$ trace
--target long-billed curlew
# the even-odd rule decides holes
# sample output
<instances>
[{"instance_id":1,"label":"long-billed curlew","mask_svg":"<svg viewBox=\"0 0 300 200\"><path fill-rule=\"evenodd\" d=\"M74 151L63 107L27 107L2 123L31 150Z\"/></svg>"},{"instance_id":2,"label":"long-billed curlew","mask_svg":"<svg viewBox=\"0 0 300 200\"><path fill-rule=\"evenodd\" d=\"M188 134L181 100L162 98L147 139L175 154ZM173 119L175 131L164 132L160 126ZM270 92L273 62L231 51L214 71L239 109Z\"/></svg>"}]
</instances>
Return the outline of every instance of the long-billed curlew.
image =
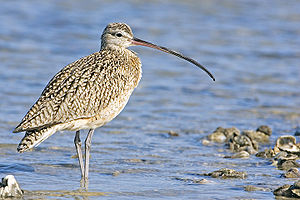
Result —
<instances>
[{"instance_id":1,"label":"long-billed curlew","mask_svg":"<svg viewBox=\"0 0 300 200\"><path fill-rule=\"evenodd\" d=\"M157 49L174 55L184 59L194 64L203 70L214 80L213 75L204 67L194 60L167 48L150 43L134 37L130 27L126 24L122 23L111 23L105 28L101 37L101 47L100 51L82 58L66 66L52 78L37 101L23 118L21 123L15 128L13 132L20 132L25 131L25 135L18 146L17 150L21 153L38 145L57 131L66 130L76 131L74 142L78 156L79 163L81 170L81 188L88 189L89 156L91 144L91 140L95 129L102 126L110 121L118 115L123 109L127 103L131 94L138 84L141 78L142 72L140 60L134 52L127 49L129 46L141 45ZM85 163L83 163L83 156L81 148L80 133L80 129L89 129L85 142Z\"/></svg>"}]
</instances>

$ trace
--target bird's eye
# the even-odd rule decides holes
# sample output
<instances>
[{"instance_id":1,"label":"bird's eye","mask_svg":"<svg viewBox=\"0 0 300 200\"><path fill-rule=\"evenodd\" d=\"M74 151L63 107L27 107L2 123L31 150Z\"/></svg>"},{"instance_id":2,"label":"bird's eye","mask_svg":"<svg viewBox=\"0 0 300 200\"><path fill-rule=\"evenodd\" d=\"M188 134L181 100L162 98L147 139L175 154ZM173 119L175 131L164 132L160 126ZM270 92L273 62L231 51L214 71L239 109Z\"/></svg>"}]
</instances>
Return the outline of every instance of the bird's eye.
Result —
<instances>
[{"instance_id":1,"label":"bird's eye","mask_svg":"<svg viewBox=\"0 0 300 200\"><path fill-rule=\"evenodd\" d=\"M117 38L118 37L122 37L123 35L120 33L116 33Z\"/></svg>"}]
</instances>

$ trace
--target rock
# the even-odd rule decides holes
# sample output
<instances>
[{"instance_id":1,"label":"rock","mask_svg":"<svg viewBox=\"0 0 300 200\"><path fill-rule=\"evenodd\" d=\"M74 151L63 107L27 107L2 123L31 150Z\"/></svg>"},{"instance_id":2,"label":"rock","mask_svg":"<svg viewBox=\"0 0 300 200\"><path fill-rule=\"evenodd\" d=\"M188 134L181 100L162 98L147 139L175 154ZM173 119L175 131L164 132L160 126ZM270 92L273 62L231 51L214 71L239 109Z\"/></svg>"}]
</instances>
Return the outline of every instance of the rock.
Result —
<instances>
[{"instance_id":1,"label":"rock","mask_svg":"<svg viewBox=\"0 0 300 200\"><path fill-rule=\"evenodd\" d=\"M210 176L214 178L219 178L217 177L225 179L230 178L236 178L245 179L247 177L247 173L245 172L239 172L235 170L226 168L222 168L222 169L214 171L213 172L204 174L206 176Z\"/></svg>"},{"instance_id":2,"label":"rock","mask_svg":"<svg viewBox=\"0 0 300 200\"><path fill-rule=\"evenodd\" d=\"M219 143L222 143L226 141L226 137L224 133L225 129L221 127L218 127L213 133L207 136L207 138L211 141Z\"/></svg>"},{"instance_id":3,"label":"rock","mask_svg":"<svg viewBox=\"0 0 300 200\"><path fill-rule=\"evenodd\" d=\"M291 191L289 190L290 186L291 185L286 184L274 190L273 193L275 196L282 196L289 197L293 197L293 195Z\"/></svg>"},{"instance_id":4,"label":"rock","mask_svg":"<svg viewBox=\"0 0 300 200\"><path fill-rule=\"evenodd\" d=\"M248 137L253 141L254 140L258 142L265 143L269 142L269 135L266 135L265 133L258 131L248 130L246 130L242 132L242 134L247 136Z\"/></svg>"},{"instance_id":5,"label":"rock","mask_svg":"<svg viewBox=\"0 0 300 200\"><path fill-rule=\"evenodd\" d=\"M298 169L296 168L290 168L287 172L282 175L282 177L287 178L300 178L300 173Z\"/></svg>"},{"instance_id":6,"label":"rock","mask_svg":"<svg viewBox=\"0 0 300 200\"><path fill-rule=\"evenodd\" d=\"M298 164L295 160L279 160L277 164L277 168L283 170L288 170L292 168L299 168L300 166L299 162Z\"/></svg>"},{"instance_id":7,"label":"rock","mask_svg":"<svg viewBox=\"0 0 300 200\"><path fill-rule=\"evenodd\" d=\"M282 151L275 155L274 160L295 160L299 157L297 155L289 153Z\"/></svg>"},{"instance_id":8,"label":"rock","mask_svg":"<svg viewBox=\"0 0 300 200\"><path fill-rule=\"evenodd\" d=\"M117 176L121 174L121 172L117 170L112 173L113 176Z\"/></svg>"},{"instance_id":9,"label":"rock","mask_svg":"<svg viewBox=\"0 0 300 200\"><path fill-rule=\"evenodd\" d=\"M240 135L240 130L235 127L231 127L233 128L226 128L224 132L225 135L227 139L232 138L232 137Z\"/></svg>"},{"instance_id":10,"label":"rock","mask_svg":"<svg viewBox=\"0 0 300 200\"><path fill-rule=\"evenodd\" d=\"M211 141L207 139L203 139L202 141L202 145L208 146L212 144L212 142Z\"/></svg>"},{"instance_id":11,"label":"rock","mask_svg":"<svg viewBox=\"0 0 300 200\"><path fill-rule=\"evenodd\" d=\"M193 179L192 182L198 184L203 184L214 183L211 181L206 180L208 179Z\"/></svg>"},{"instance_id":12,"label":"rock","mask_svg":"<svg viewBox=\"0 0 300 200\"><path fill-rule=\"evenodd\" d=\"M292 185L287 185L287 184L280 187L275 190L274 190L273 194L277 196L282 196L290 198L300 198L300 180L298 181L297 181Z\"/></svg>"},{"instance_id":13,"label":"rock","mask_svg":"<svg viewBox=\"0 0 300 200\"><path fill-rule=\"evenodd\" d=\"M293 135L297 136L300 136L300 127L298 125L295 130L295 134Z\"/></svg>"},{"instance_id":14,"label":"rock","mask_svg":"<svg viewBox=\"0 0 300 200\"><path fill-rule=\"evenodd\" d=\"M229 140L230 138L235 136L240 135L240 131L236 128L234 127L230 128L226 128L218 127L212 134L208 135L208 139L215 142L222 143Z\"/></svg>"},{"instance_id":15,"label":"rock","mask_svg":"<svg viewBox=\"0 0 300 200\"><path fill-rule=\"evenodd\" d=\"M168 135L174 137L180 136L178 135L180 134L176 132L171 130L171 131L168 132Z\"/></svg>"},{"instance_id":16,"label":"rock","mask_svg":"<svg viewBox=\"0 0 300 200\"><path fill-rule=\"evenodd\" d=\"M243 149L246 151L251 155L253 154L257 154L258 146L255 150L253 147L254 146L247 146Z\"/></svg>"},{"instance_id":17,"label":"rock","mask_svg":"<svg viewBox=\"0 0 300 200\"><path fill-rule=\"evenodd\" d=\"M131 159L125 159L124 161L128 163L141 163L147 161L143 159L133 158Z\"/></svg>"},{"instance_id":18,"label":"rock","mask_svg":"<svg viewBox=\"0 0 300 200\"><path fill-rule=\"evenodd\" d=\"M300 189L291 189L291 191L293 195L293 197L300 198Z\"/></svg>"},{"instance_id":19,"label":"rock","mask_svg":"<svg viewBox=\"0 0 300 200\"><path fill-rule=\"evenodd\" d=\"M289 188L293 194L293 196L297 197L298 199L300 196L300 181L297 181Z\"/></svg>"},{"instance_id":20,"label":"rock","mask_svg":"<svg viewBox=\"0 0 300 200\"><path fill-rule=\"evenodd\" d=\"M240 152L233 154L235 155L229 156L225 156L225 158L249 158L250 156L250 154L246 151L242 151Z\"/></svg>"},{"instance_id":21,"label":"rock","mask_svg":"<svg viewBox=\"0 0 300 200\"><path fill-rule=\"evenodd\" d=\"M298 181L297 181L293 184L293 188L295 188L300 189L300 180Z\"/></svg>"},{"instance_id":22,"label":"rock","mask_svg":"<svg viewBox=\"0 0 300 200\"><path fill-rule=\"evenodd\" d=\"M299 167L300 167L300 164L299 164L294 160L298 159L298 156L294 154L288 153L284 151L281 152L277 154L276 155L273 160L273 165L277 166L278 169L285 170L289 170L290 168Z\"/></svg>"},{"instance_id":23,"label":"rock","mask_svg":"<svg viewBox=\"0 0 300 200\"><path fill-rule=\"evenodd\" d=\"M0 196L1 198L14 197L21 197L23 195L23 191L21 189L17 181L16 180L13 175L8 175L3 178L2 179L2 183L0 183Z\"/></svg>"},{"instance_id":24,"label":"rock","mask_svg":"<svg viewBox=\"0 0 300 200\"><path fill-rule=\"evenodd\" d=\"M265 150L256 154L256 157L268 158L272 158L276 155L273 149L271 148L267 149L265 149Z\"/></svg>"},{"instance_id":25,"label":"rock","mask_svg":"<svg viewBox=\"0 0 300 200\"><path fill-rule=\"evenodd\" d=\"M223 132L224 133L225 132L225 128L221 127L217 127L215 131L213 132Z\"/></svg>"},{"instance_id":26,"label":"rock","mask_svg":"<svg viewBox=\"0 0 300 200\"><path fill-rule=\"evenodd\" d=\"M248 185L244 187L244 190L249 192L254 191L262 191L269 192L272 190L270 188L266 188L250 185Z\"/></svg>"},{"instance_id":27,"label":"rock","mask_svg":"<svg viewBox=\"0 0 300 200\"><path fill-rule=\"evenodd\" d=\"M291 152L294 153L298 153L300 152L300 148L296 145L296 138L294 136L288 135L287 135L279 137L276 141L276 144L274 148L274 151L277 153L281 151Z\"/></svg>"},{"instance_id":28,"label":"rock","mask_svg":"<svg viewBox=\"0 0 300 200\"><path fill-rule=\"evenodd\" d=\"M182 178L176 177L175 179L180 181L189 182L197 184L206 184L213 183L213 181L210 181L206 179L196 179L186 178Z\"/></svg>"},{"instance_id":29,"label":"rock","mask_svg":"<svg viewBox=\"0 0 300 200\"><path fill-rule=\"evenodd\" d=\"M258 147L258 146L257 142L253 140L253 141L248 137L244 135L238 135L231 138L228 143L229 147L230 150L234 152L246 151L250 154L252 154L257 153Z\"/></svg>"},{"instance_id":30,"label":"rock","mask_svg":"<svg viewBox=\"0 0 300 200\"><path fill-rule=\"evenodd\" d=\"M267 136L271 136L272 132L272 130L269 126L263 125L261 126L259 126L256 131L259 132L261 132L267 135Z\"/></svg>"}]
</instances>

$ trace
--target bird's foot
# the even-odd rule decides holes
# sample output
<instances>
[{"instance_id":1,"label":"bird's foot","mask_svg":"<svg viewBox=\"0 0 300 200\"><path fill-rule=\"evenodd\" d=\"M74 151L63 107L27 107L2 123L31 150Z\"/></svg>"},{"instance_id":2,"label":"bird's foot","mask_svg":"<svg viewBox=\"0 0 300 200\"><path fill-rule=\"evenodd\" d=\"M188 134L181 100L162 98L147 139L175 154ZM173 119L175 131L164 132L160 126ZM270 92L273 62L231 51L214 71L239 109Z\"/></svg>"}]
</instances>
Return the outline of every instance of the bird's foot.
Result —
<instances>
[{"instance_id":1,"label":"bird's foot","mask_svg":"<svg viewBox=\"0 0 300 200\"><path fill-rule=\"evenodd\" d=\"M80 181L80 190L83 191L88 191L88 178L82 177Z\"/></svg>"}]
</instances>

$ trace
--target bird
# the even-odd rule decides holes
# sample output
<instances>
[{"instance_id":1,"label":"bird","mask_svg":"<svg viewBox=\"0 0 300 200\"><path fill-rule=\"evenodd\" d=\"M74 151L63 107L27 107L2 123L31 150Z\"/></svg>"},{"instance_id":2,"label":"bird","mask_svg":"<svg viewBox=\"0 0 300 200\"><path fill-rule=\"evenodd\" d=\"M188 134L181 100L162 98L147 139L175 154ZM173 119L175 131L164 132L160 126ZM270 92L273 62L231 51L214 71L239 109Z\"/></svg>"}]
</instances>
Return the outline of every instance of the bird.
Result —
<instances>
[{"instance_id":1,"label":"bird","mask_svg":"<svg viewBox=\"0 0 300 200\"><path fill-rule=\"evenodd\" d=\"M105 28L101 36L101 46L100 51L81 58L74 62L67 65L53 77L42 92L40 96L13 131L14 133L21 132L25 132L24 136L17 147L17 152L22 153L37 146L56 132L66 130L75 132L74 142L81 172L80 188L84 190L88 190L88 178L90 153L92 137L95 129L104 125L116 117L123 109L127 103L133 91L138 85L141 79L142 73L141 62L136 53L127 47L140 45L156 49L176 56L190 62L203 70L215 81L214 77L206 68L196 61L173 50L134 37L132 30L126 23L110 23ZM80 137L80 130L88 129L84 150L85 156L83 156Z\"/></svg>"}]
</instances>

